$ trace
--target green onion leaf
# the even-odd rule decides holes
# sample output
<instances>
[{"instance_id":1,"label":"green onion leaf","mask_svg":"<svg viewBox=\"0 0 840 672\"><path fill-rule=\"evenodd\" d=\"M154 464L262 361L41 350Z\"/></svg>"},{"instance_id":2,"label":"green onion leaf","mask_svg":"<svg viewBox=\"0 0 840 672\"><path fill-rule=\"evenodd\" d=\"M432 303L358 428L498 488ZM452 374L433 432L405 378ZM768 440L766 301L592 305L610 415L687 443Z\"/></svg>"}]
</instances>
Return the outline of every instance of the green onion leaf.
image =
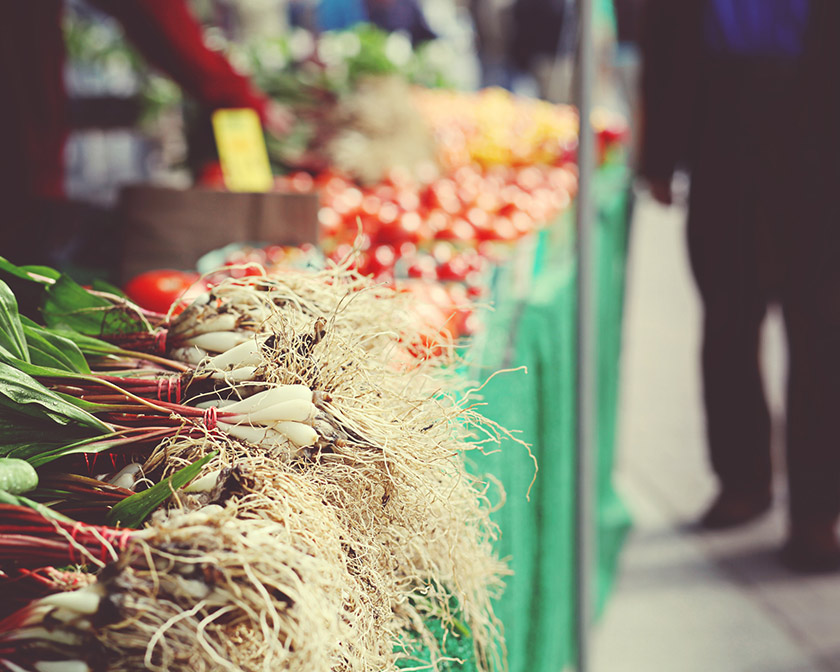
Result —
<instances>
[{"instance_id":1,"label":"green onion leaf","mask_svg":"<svg viewBox=\"0 0 840 672\"><path fill-rule=\"evenodd\" d=\"M0 347L19 359L29 362L30 358L18 309L17 301L12 291L6 283L0 280Z\"/></svg>"},{"instance_id":2,"label":"green onion leaf","mask_svg":"<svg viewBox=\"0 0 840 672\"><path fill-rule=\"evenodd\" d=\"M40 326L24 316L20 316L24 332L31 353L33 349L39 350L43 356L61 362L61 366L43 363L43 365L78 373L89 374L90 369L84 355L77 344L60 333ZM39 363L33 353L33 363Z\"/></svg>"},{"instance_id":3,"label":"green onion leaf","mask_svg":"<svg viewBox=\"0 0 840 672\"><path fill-rule=\"evenodd\" d=\"M41 515L46 518L72 523L77 522L72 519L56 511L45 505L19 495L14 495L0 490L0 503L23 507L27 507L32 509Z\"/></svg>"},{"instance_id":4,"label":"green onion leaf","mask_svg":"<svg viewBox=\"0 0 840 672\"><path fill-rule=\"evenodd\" d=\"M175 491L183 487L197 476L204 465L217 455L218 451L214 452L183 468L149 489L126 498L114 506L108 513L107 519L108 525L137 528L159 506L165 502Z\"/></svg>"},{"instance_id":5,"label":"green onion leaf","mask_svg":"<svg viewBox=\"0 0 840 672\"><path fill-rule=\"evenodd\" d=\"M123 352L119 347L101 339L70 330L58 328L50 330L56 335L64 338L74 343L80 349L83 354L91 356L99 356L111 354L119 354Z\"/></svg>"},{"instance_id":6,"label":"green onion leaf","mask_svg":"<svg viewBox=\"0 0 840 672\"><path fill-rule=\"evenodd\" d=\"M48 389L36 380L19 369L4 362L0 362L0 405L18 413L34 418L62 425L79 425L95 429L102 433L111 432L110 427L92 415Z\"/></svg>"},{"instance_id":7,"label":"green onion leaf","mask_svg":"<svg viewBox=\"0 0 840 672\"><path fill-rule=\"evenodd\" d=\"M33 282L39 283L46 286L51 284L60 277L61 273L54 269L49 267L32 265L20 266L13 264L4 258L0 256L0 270L4 271L18 278Z\"/></svg>"},{"instance_id":8,"label":"green onion leaf","mask_svg":"<svg viewBox=\"0 0 840 672\"><path fill-rule=\"evenodd\" d=\"M49 327L68 329L92 336L141 332L149 329L135 312L123 305L116 304L103 297L91 293L66 275L61 275L55 283L46 288L41 309L45 322Z\"/></svg>"}]
</instances>

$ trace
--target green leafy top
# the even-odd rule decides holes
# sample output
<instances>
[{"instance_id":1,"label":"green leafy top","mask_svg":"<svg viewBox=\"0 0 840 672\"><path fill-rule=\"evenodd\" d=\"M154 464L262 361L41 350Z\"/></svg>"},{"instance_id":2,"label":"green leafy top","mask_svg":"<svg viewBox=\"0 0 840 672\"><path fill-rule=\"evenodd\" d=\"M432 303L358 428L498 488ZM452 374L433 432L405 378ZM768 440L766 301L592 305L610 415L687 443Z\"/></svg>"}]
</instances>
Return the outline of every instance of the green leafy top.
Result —
<instances>
[{"instance_id":1,"label":"green leafy top","mask_svg":"<svg viewBox=\"0 0 840 672\"><path fill-rule=\"evenodd\" d=\"M4 362L0 362L0 406L19 414L61 425L88 427L103 433L111 432L111 428L91 414L52 391L19 369Z\"/></svg>"},{"instance_id":2,"label":"green leafy top","mask_svg":"<svg viewBox=\"0 0 840 672\"><path fill-rule=\"evenodd\" d=\"M26 362L30 361L29 353L23 328L20 320L16 298L7 284L0 279L0 347L8 352L13 356Z\"/></svg>"},{"instance_id":3,"label":"green leafy top","mask_svg":"<svg viewBox=\"0 0 840 672\"><path fill-rule=\"evenodd\" d=\"M145 519L177 490L183 487L198 475L202 467L218 454L218 450L207 455L195 462L181 469L172 475L148 489L124 499L113 507L109 513L107 520L110 525L135 528L140 526Z\"/></svg>"},{"instance_id":4,"label":"green leafy top","mask_svg":"<svg viewBox=\"0 0 840 672\"><path fill-rule=\"evenodd\" d=\"M54 283L46 288L41 308L45 323L50 327L72 330L90 336L101 336L149 331L150 327L137 310L132 310L130 304L117 295L111 300L101 295L90 292L67 276L62 274Z\"/></svg>"}]
</instances>

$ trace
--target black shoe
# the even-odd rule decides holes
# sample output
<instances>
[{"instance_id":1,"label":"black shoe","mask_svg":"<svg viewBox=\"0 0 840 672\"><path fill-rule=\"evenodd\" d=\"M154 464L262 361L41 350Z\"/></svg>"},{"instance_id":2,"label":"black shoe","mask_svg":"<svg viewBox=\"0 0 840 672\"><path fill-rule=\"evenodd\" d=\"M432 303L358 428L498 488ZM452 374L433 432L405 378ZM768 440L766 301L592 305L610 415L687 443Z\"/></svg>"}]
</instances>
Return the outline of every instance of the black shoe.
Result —
<instances>
[{"instance_id":1,"label":"black shoe","mask_svg":"<svg viewBox=\"0 0 840 672\"><path fill-rule=\"evenodd\" d=\"M772 498L769 493L754 494L722 490L710 507L699 521L699 526L704 529L711 530L723 530L743 525L757 519L771 508Z\"/></svg>"},{"instance_id":2,"label":"black shoe","mask_svg":"<svg viewBox=\"0 0 840 672\"><path fill-rule=\"evenodd\" d=\"M802 573L820 573L840 570L840 542L837 535L837 521L834 519L820 522L812 521L805 523L792 523L790 537L782 550L782 561L790 570Z\"/></svg>"}]
</instances>

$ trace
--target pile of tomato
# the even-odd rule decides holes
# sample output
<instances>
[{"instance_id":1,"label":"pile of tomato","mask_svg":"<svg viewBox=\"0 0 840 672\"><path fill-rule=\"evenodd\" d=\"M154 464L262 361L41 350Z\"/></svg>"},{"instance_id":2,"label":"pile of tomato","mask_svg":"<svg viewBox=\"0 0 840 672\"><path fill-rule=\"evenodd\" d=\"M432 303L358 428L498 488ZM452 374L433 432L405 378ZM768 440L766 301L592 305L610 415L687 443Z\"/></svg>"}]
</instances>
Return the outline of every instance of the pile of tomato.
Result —
<instances>
[{"instance_id":1,"label":"pile of tomato","mask_svg":"<svg viewBox=\"0 0 840 672\"><path fill-rule=\"evenodd\" d=\"M474 326L469 305L483 294L488 266L504 259L516 241L553 221L571 205L577 191L576 144L578 121L573 108L520 99L500 90L493 89L469 95L437 91L418 92L416 101L431 125L439 147L438 162L412 171L393 170L383 182L365 187L330 169L315 176L301 170L276 179L277 191L320 194L320 246L325 256L337 262L353 257L357 270L379 282L395 283L418 296L427 320L456 336L470 332ZM593 116L600 162L610 162L612 152L622 152L627 130L623 119L601 111ZM268 249L234 253L226 262L256 261L269 268L278 264Z\"/></svg>"},{"instance_id":2,"label":"pile of tomato","mask_svg":"<svg viewBox=\"0 0 840 672\"><path fill-rule=\"evenodd\" d=\"M314 178L306 173L296 173L278 180L278 189L296 192L318 191L322 200L319 215L322 249L333 260L343 259L356 247L360 248L358 267L361 272L381 280L402 277L473 284L487 260L496 261L513 242L551 221L570 204L576 189L576 174L573 164L560 166L497 167L485 169L465 165L449 175L423 181L404 172L395 172L385 181L367 189L338 174L327 172Z\"/></svg>"}]
</instances>

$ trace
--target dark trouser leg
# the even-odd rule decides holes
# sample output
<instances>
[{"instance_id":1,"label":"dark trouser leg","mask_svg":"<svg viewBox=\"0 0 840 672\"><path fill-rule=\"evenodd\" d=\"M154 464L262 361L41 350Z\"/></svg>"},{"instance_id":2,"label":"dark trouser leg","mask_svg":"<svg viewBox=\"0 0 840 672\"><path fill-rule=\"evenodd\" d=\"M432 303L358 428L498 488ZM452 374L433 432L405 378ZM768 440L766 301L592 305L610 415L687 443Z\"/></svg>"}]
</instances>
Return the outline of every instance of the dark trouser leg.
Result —
<instances>
[{"instance_id":1,"label":"dark trouser leg","mask_svg":"<svg viewBox=\"0 0 840 672\"><path fill-rule=\"evenodd\" d=\"M759 368L759 333L764 310L753 306L744 308L743 312L732 311L730 306L717 305L715 301L707 301L705 308L702 354L703 387L707 426L707 437L711 464L723 490L737 492L744 495L765 495L770 492L772 473L770 445L770 420Z\"/></svg>"},{"instance_id":2,"label":"dark trouser leg","mask_svg":"<svg viewBox=\"0 0 840 672\"><path fill-rule=\"evenodd\" d=\"M727 194L734 181L713 181L712 185L705 184L702 175L693 180L689 220L689 250L693 269L704 307L702 358L703 386L710 462L723 490L748 497L769 495L772 473L770 442L770 420L759 367L759 336L767 302L759 277L754 228L742 214L737 194Z\"/></svg>"},{"instance_id":3,"label":"dark trouser leg","mask_svg":"<svg viewBox=\"0 0 840 672\"><path fill-rule=\"evenodd\" d=\"M823 264L814 257L809 275L821 266L828 269L821 278L816 278L808 290L801 289L784 305L790 356L788 385L787 452L790 510L793 524L831 522L840 515L840 434L837 429L840 418L840 272L836 268L836 261L828 260Z\"/></svg>"}]
</instances>

